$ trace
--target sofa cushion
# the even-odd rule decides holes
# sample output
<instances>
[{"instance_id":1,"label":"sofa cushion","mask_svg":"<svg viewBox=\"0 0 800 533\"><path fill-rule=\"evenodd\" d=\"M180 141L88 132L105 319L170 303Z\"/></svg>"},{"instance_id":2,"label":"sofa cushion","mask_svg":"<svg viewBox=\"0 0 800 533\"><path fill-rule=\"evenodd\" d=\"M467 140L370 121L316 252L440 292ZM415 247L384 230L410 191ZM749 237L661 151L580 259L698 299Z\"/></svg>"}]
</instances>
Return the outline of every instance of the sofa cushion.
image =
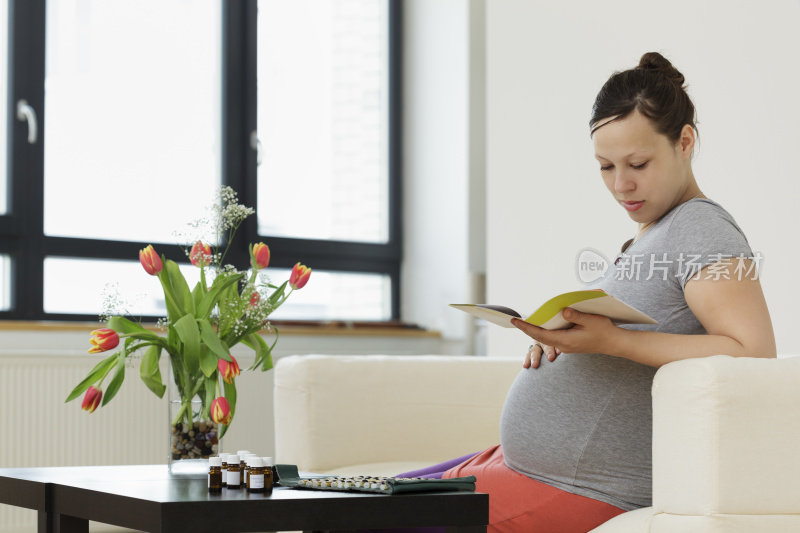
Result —
<instances>
[{"instance_id":1,"label":"sofa cushion","mask_svg":"<svg viewBox=\"0 0 800 533\"><path fill-rule=\"evenodd\" d=\"M594 529L589 533L645 533L650 531L650 524L655 510L651 507L646 507L624 513L615 517Z\"/></svg>"},{"instance_id":2,"label":"sofa cushion","mask_svg":"<svg viewBox=\"0 0 800 533\"><path fill-rule=\"evenodd\" d=\"M800 531L800 515L767 515L717 514L702 516L689 516L664 513L658 513L653 516L650 527L647 531L651 533L784 533ZM626 533L622 529L619 533ZM608 530L609 533L617 530Z\"/></svg>"}]
</instances>

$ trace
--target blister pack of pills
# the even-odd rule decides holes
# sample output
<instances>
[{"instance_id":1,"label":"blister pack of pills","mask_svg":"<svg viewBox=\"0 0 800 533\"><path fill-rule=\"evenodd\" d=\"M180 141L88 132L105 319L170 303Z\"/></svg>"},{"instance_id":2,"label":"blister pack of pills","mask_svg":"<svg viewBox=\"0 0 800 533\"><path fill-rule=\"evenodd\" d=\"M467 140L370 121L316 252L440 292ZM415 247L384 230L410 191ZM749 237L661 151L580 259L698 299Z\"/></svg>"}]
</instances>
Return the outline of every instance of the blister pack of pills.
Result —
<instances>
[{"instance_id":1,"label":"blister pack of pills","mask_svg":"<svg viewBox=\"0 0 800 533\"><path fill-rule=\"evenodd\" d=\"M335 491L349 491L388 494L419 492L448 491L464 491L475 492L475 476L457 478L439 479L388 477L384 476L328 476L300 475L295 465L276 465L281 485L291 487L303 489Z\"/></svg>"}]
</instances>

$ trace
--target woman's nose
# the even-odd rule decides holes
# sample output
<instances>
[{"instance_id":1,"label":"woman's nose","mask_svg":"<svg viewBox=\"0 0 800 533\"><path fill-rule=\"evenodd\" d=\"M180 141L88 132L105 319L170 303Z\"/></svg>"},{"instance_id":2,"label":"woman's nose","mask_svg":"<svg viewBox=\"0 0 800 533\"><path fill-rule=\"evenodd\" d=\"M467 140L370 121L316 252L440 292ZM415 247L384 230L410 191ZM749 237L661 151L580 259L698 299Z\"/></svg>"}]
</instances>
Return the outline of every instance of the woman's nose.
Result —
<instances>
[{"instance_id":1,"label":"woman's nose","mask_svg":"<svg viewBox=\"0 0 800 533\"><path fill-rule=\"evenodd\" d=\"M614 187L615 192L622 193L629 192L635 190L636 186L635 181L628 176L626 172L622 171L618 171L615 176Z\"/></svg>"}]
</instances>

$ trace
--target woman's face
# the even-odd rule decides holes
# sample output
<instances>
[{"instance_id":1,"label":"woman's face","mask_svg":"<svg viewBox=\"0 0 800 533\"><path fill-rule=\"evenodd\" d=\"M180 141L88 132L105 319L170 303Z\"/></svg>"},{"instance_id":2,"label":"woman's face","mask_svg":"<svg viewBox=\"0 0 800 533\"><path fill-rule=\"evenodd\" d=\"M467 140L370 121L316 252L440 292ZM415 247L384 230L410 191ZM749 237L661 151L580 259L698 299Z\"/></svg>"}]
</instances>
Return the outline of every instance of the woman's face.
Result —
<instances>
[{"instance_id":1,"label":"woman's face","mask_svg":"<svg viewBox=\"0 0 800 533\"><path fill-rule=\"evenodd\" d=\"M596 158L600 164L601 174L606 186L618 202L628 213L631 219L641 224L646 224L657 220L674 207L696 194L690 163L691 154L694 144L694 130L686 125L677 144L655 130L649 120L636 110L623 119L608 121L595 130L593 137Z\"/></svg>"}]
</instances>

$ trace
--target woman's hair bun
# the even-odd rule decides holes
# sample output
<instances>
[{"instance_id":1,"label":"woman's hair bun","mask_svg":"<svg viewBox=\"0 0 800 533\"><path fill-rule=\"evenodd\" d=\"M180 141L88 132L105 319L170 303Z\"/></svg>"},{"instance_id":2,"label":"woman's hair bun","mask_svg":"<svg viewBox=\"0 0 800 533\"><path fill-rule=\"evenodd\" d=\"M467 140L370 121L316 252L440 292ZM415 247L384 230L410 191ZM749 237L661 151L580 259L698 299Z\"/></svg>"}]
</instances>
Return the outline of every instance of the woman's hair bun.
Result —
<instances>
[{"instance_id":1,"label":"woman's hair bun","mask_svg":"<svg viewBox=\"0 0 800 533\"><path fill-rule=\"evenodd\" d=\"M592 134L599 128L613 121L624 118L636 110L650 120L658 132L666 136L673 142L678 142L686 124L696 130L696 119L694 106L684 87L685 78L664 56L656 52L644 53L636 67L620 72L615 72L605 83L596 97L589 124Z\"/></svg>"},{"instance_id":2,"label":"woman's hair bun","mask_svg":"<svg viewBox=\"0 0 800 533\"><path fill-rule=\"evenodd\" d=\"M661 73L679 87L683 87L685 80L684 76L663 56L657 52L647 52L641 58L637 68L644 70L653 70Z\"/></svg>"}]
</instances>

